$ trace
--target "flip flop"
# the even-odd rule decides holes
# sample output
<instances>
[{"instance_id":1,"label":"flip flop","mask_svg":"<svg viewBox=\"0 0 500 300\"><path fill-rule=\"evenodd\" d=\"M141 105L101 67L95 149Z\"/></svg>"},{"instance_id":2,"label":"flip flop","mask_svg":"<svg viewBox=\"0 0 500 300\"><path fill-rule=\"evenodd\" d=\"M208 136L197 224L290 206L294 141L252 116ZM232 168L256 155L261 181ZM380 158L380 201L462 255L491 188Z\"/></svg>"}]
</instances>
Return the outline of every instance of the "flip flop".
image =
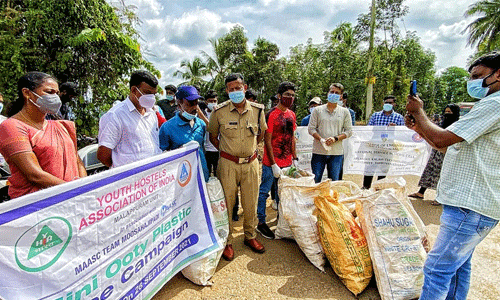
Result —
<instances>
[{"instance_id":1,"label":"flip flop","mask_svg":"<svg viewBox=\"0 0 500 300\"><path fill-rule=\"evenodd\" d=\"M407 196L418 199L424 199L424 197L417 194L418 193L414 193Z\"/></svg>"}]
</instances>

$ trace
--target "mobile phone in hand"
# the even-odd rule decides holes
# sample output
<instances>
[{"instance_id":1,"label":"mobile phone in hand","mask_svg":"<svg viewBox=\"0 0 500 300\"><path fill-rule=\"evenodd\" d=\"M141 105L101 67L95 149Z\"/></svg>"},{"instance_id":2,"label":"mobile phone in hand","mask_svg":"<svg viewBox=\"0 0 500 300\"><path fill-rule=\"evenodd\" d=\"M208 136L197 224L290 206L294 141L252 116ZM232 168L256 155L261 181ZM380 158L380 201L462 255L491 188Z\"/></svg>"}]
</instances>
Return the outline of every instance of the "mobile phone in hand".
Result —
<instances>
[{"instance_id":1,"label":"mobile phone in hand","mask_svg":"<svg viewBox=\"0 0 500 300\"><path fill-rule=\"evenodd\" d=\"M410 95L412 96L416 96L417 94L417 82L416 80L412 80L410 86Z\"/></svg>"}]
</instances>

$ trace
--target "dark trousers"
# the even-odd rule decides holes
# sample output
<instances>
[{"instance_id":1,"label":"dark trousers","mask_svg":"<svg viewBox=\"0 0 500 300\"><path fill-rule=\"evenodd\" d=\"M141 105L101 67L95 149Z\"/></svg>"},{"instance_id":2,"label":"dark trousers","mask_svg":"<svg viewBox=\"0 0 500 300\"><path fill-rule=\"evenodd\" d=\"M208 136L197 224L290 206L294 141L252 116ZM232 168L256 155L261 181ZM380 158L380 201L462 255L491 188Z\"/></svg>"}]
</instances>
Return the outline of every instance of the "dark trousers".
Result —
<instances>
[{"instance_id":1,"label":"dark trousers","mask_svg":"<svg viewBox=\"0 0 500 300\"><path fill-rule=\"evenodd\" d=\"M367 189L371 188L371 186L374 176L369 176L365 175L363 179L363 187ZM377 179L378 180L384 179L387 176L378 176Z\"/></svg>"},{"instance_id":2,"label":"dark trousers","mask_svg":"<svg viewBox=\"0 0 500 300\"><path fill-rule=\"evenodd\" d=\"M219 156L219 152L207 151L206 150L205 155L206 159L208 168L208 173L211 174L212 174L213 171L213 176L216 176L216 172L218 164Z\"/></svg>"}]
</instances>

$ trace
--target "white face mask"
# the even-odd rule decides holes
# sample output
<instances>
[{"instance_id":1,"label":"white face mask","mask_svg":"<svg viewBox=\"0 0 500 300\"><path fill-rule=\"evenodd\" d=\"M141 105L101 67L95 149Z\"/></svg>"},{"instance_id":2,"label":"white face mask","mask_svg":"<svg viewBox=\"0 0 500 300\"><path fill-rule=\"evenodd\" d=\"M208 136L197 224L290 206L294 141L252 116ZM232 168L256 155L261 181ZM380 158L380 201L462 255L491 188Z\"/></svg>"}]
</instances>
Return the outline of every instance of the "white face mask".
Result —
<instances>
[{"instance_id":1,"label":"white face mask","mask_svg":"<svg viewBox=\"0 0 500 300\"><path fill-rule=\"evenodd\" d=\"M144 95L140 90L138 87L137 89L142 96L138 99L140 105L143 107L147 109L152 109L154 106L156 102L156 98L154 94L148 94Z\"/></svg>"},{"instance_id":2,"label":"white face mask","mask_svg":"<svg viewBox=\"0 0 500 300\"><path fill-rule=\"evenodd\" d=\"M210 111L213 111L215 107L217 104L215 103L209 103L208 102L207 107Z\"/></svg>"}]
</instances>

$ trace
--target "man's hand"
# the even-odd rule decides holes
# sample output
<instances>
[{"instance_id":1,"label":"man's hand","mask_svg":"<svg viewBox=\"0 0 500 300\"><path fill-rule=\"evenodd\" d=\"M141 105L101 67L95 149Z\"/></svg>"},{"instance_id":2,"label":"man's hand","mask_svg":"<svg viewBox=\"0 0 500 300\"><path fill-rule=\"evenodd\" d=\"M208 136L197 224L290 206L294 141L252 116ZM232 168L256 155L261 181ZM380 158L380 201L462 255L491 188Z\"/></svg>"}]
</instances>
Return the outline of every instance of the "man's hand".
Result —
<instances>
[{"instance_id":1,"label":"man's hand","mask_svg":"<svg viewBox=\"0 0 500 300\"><path fill-rule=\"evenodd\" d=\"M419 97L418 95L414 96L409 95L407 98L408 103L407 101L406 109L408 113L408 114L415 115L416 115L422 112L423 110L423 102Z\"/></svg>"},{"instance_id":2,"label":"man's hand","mask_svg":"<svg viewBox=\"0 0 500 300\"><path fill-rule=\"evenodd\" d=\"M388 126L397 126L397 124L395 123L389 123Z\"/></svg>"},{"instance_id":3,"label":"man's hand","mask_svg":"<svg viewBox=\"0 0 500 300\"><path fill-rule=\"evenodd\" d=\"M412 115L411 115L407 113L405 116L405 123L406 127L407 127L412 130L416 131L416 125L415 120Z\"/></svg>"},{"instance_id":4,"label":"man's hand","mask_svg":"<svg viewBox=\"0 0 500 300\"><path fill-rule=\"evenodd\" d=\"M329 137L329 138L325 140L325 144L328 146L333 145L331 144L335 143L335 138L333 137Z\"/></svg>"}]
</instances>

